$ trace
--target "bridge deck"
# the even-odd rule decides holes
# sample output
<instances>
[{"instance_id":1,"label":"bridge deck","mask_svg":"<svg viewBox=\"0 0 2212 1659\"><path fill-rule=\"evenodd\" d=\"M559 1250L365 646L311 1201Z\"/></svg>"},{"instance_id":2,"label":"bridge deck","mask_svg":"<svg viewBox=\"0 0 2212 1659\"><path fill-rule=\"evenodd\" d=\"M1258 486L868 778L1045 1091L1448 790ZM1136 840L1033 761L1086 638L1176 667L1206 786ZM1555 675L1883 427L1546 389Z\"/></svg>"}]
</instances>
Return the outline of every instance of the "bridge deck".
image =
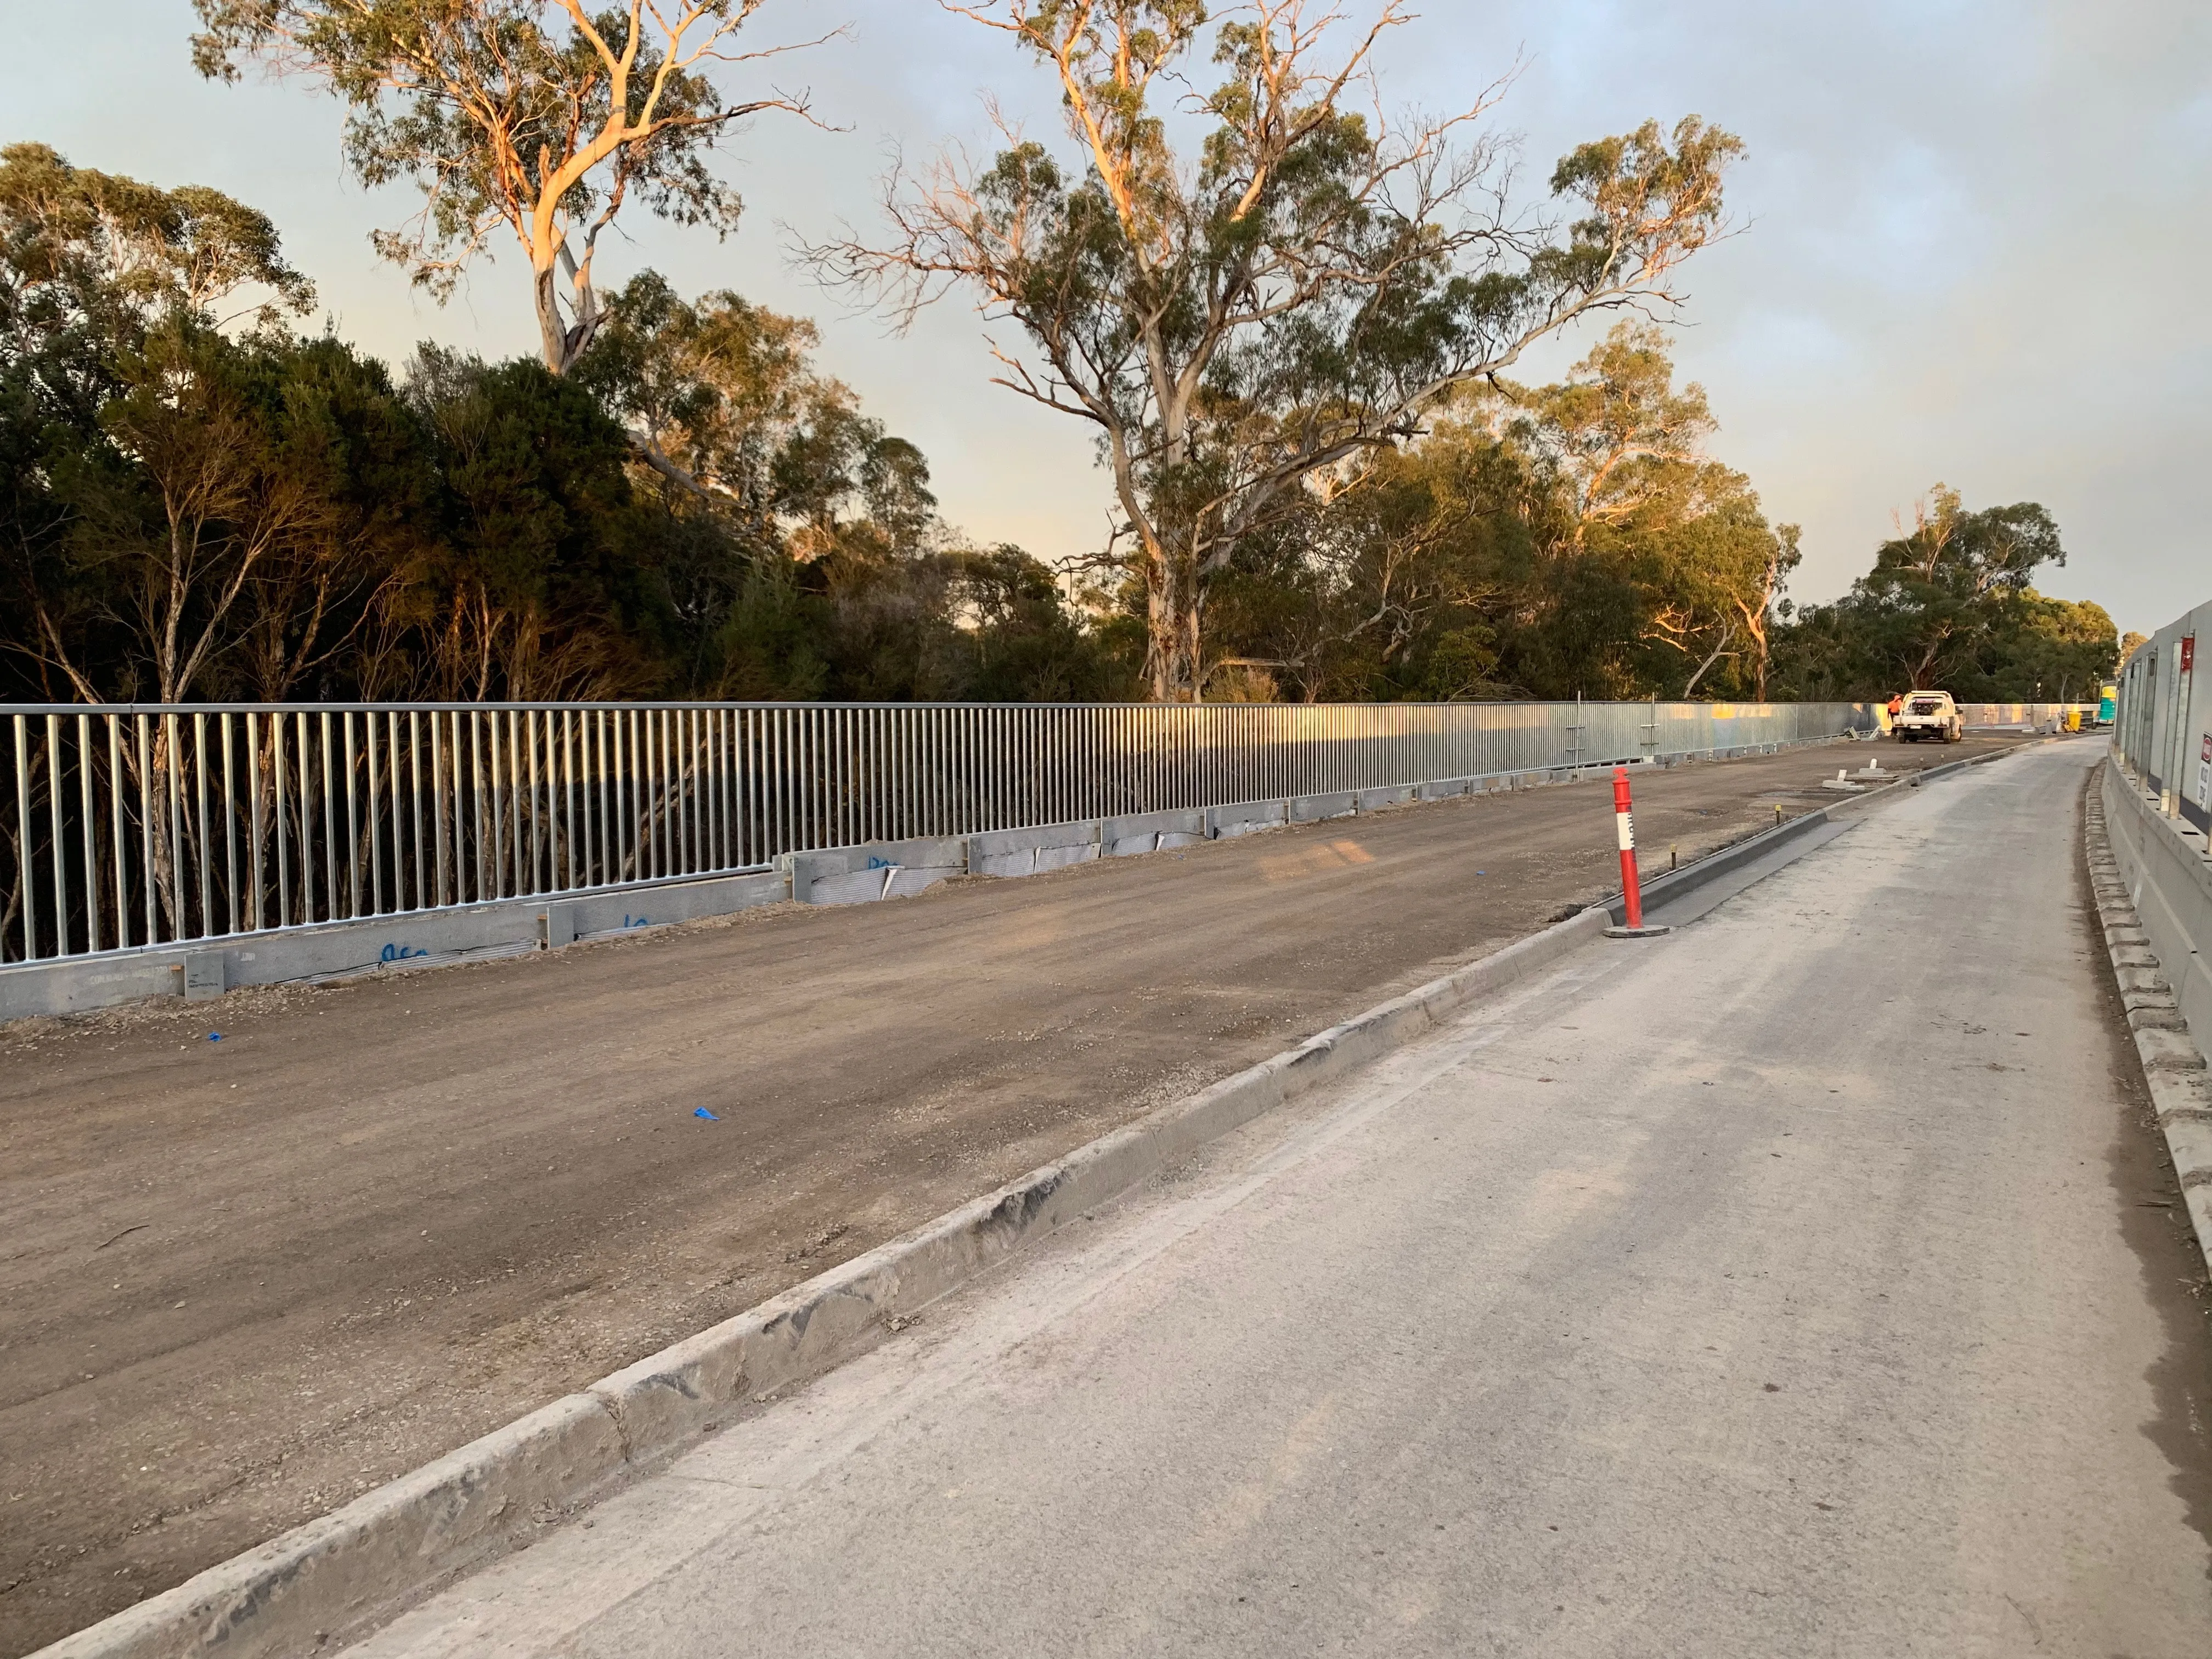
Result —
<instances>
[{"instance_id":1,"label":"bridge deck","mask_svg":"<svg viewBox=\"0 0 2212 1659\"><path fill-rule=\"evenodd\" d=\"M1609 790L1578 785L1413 808L1007 883L961 882L910 901L835 910L789 907L559 952L313 989L283 988L0 1031L0 1209L9 1218L0 1281L0 1443L9 1448L0 1533L0 1653L19 1654L162 1587L1048 1158L1153 1104L1222 1075L1606 891L1614 870ZM1845 745L1642 775L1637 808L1647 864L1695 854L1826 795L1818 780L1872 756L1911 769L2018 744L1996 735L1943 749Z\"/></svg>"}]
</instances>

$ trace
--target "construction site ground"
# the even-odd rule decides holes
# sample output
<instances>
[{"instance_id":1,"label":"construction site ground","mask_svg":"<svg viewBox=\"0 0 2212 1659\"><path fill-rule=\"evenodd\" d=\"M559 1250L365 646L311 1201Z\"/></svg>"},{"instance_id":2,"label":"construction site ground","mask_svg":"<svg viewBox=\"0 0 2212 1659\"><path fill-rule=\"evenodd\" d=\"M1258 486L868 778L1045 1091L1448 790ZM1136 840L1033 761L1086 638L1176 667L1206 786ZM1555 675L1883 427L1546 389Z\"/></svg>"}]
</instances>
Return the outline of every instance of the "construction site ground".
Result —
<instances>
[{"instance_id":1,"label":"construction site ground","mask_svg":"<svg viewBox=\"0 0 2212 1659\"><path fill-rule=\"evenodd\" d=\"M785 905L530 956L0 1027L0 1652L24 1654L854 1255L1144 1112L1535 928L1618 886L1610 793L1601 779L1387 811L1011 881L957 880L913 899L837 908ZM2020 737L1978 734L1954 746L1838 744L1763 757L1638 771L1636 814L1647 872L1838 798L1820 781L1869 759L1909 771L2020 744Z\"/></svg>"}]
</instances>

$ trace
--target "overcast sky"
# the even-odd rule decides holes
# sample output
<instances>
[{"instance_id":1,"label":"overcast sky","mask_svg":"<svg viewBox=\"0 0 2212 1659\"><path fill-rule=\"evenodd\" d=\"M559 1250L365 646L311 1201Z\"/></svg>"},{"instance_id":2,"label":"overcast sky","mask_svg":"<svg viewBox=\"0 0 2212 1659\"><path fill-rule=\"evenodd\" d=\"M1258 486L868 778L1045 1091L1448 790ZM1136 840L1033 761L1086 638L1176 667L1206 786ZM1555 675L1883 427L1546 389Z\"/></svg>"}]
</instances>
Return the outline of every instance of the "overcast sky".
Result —
<instances>
[{"instance_id":1,"label":"overcast sky","mask_svg":"<svg viewBox=\"0 0 2212 1659\"><path fill-rule=\"evenodd\" d=\"M1795 6L1773 1L1433 0L1381 59L1387 104L1456 108L1516 62L1523 65L1495 125L1522 136L1531 185L1579 140L1694 112L1743 136L1749 155L1729 188L1742 234L1692 262L1677 361L1708 389L1722 426L1715 451L1753 477L1771 519L1805 526L1800 599L1832 599L1866 568L1893 515L1940 479L1978 507L2032 498L2054 512L2072 557L2044 590L2104 603L2124 629L2148 630L2212 596L2212 552L2201 505L2212 425L2212 310L2194 296L2212 246L2212 6L2201 0L1869 0ZM840 132L763 119L728 149L723 169L747 198L746 222L731 241L636 222L634 242L602 252L605 278L651 264L687 290L727 286L821 324L823 365L928 456L946 516L978 539L1017 541L1046 558L1095 546L1106 526L1106 492L1080 428L990 387L981 323L960 303L942 304L903 337L813 287L787 263L789 240L873 227L876 183L892 148L921 155L949 139L988 143L978 98L994 93L1044 138L1058 135L1052 89L1002 40L922 0L769 0L754 28L795 39L845 21L851 34L778 69ZM12 51L0 65L0 141L43 139L78 163L167 185L209 183L270 212L343 333L397 361L424 337L495 355L533 349L525 265L507 248L443 309L370 253L368 230L406 216L404 195L367 196L343 171L337 106L301 83L210 86L189 68L190 0L0 0ZM1554 373L1587 342L1570 342L1536 367Z\"/></svg>"}]
</instances>

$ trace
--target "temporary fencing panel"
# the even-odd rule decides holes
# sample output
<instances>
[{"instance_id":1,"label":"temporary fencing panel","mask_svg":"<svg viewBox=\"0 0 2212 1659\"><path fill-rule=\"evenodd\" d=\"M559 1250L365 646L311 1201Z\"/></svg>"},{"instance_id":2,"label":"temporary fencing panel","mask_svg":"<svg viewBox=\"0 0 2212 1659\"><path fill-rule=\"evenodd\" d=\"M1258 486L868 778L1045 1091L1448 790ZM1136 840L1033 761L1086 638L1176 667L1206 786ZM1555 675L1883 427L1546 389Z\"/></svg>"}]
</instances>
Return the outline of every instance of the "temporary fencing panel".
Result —
<instances>
[{"instance_id":1,"label":"temporary fencing panel","mask_svg":"<svg viewBox=\"0 0 2212 1659\"><path fill-rule=\"evenodd\" d=\"M2197 608L2160 630L2136 650L2119 674L2113 741L2128 769L2140 780L2161 811L2212 836L2212 685L2199 653L2212 643L2212 603Z\"/></svg>"}]
</instances>

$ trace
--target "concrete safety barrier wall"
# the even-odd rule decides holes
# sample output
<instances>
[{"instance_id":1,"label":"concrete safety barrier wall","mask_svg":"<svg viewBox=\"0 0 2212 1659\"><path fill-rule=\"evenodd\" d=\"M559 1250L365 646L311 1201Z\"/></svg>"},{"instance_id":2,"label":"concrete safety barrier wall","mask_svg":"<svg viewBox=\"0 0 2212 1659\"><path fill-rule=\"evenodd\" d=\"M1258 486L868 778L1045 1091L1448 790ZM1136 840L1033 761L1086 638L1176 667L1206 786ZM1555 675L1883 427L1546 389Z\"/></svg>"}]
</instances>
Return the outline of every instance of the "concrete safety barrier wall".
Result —
<instances>
[{"instance_id":1,"label":"concrete safety barrier wall","mask_svg":"<svg viewBox=\"0 0 2212 1659\"><path fill-rule=\"evenodd\" d=\"M2160 793L2148 781L2123 763L2105 767L2100 786L2106 834L2116 864L2142 930L2199 1054L2212 1053L2212 856L2208 856L2205 836L2184 820L2160 811Z\"/></svg>"},{"instance_id":2,"label":"concrete safety barrier wall","mask_svg":"<svg viewBox=\"0 0 2212 1659\"><path fill-rule=\"evenodd\" d=\"M2212 686L2197 662L2199 639L2212 639L2212 602L2178 617L2137 649L2119 673L2112 765L2106 768L2100 792L2112 853L2148 939L2200 1053L2212 1051Z\"/></svg>"}]
</instances>

